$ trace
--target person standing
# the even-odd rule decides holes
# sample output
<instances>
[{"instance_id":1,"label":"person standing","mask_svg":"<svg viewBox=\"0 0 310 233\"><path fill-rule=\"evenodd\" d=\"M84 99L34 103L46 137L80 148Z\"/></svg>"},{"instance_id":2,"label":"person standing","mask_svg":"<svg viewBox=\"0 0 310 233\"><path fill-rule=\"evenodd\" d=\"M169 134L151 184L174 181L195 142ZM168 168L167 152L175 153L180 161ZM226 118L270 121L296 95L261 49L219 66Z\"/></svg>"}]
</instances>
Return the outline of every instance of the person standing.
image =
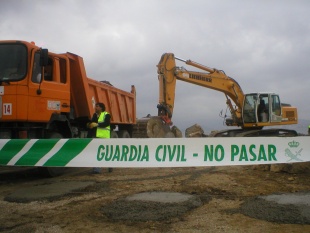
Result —
<instances>
[{"instance_id":1,"label":"person standing","mask_svg":"<svg viewBox=\"0 0 310 233\"><path fill-rule=\"evenodd\" d=\"M95 104L95 112L92 117L91 122L86 125L89 129L87 137L90 138L110 138L110 125L111 115L107 112L105 110L105 104L99 102ZM101 173L101 168L97 167L93 167L93 174L97 174ZM109 168L109 172L113 171L111 170L113 169Z\"/></svg>"}]
</instances>

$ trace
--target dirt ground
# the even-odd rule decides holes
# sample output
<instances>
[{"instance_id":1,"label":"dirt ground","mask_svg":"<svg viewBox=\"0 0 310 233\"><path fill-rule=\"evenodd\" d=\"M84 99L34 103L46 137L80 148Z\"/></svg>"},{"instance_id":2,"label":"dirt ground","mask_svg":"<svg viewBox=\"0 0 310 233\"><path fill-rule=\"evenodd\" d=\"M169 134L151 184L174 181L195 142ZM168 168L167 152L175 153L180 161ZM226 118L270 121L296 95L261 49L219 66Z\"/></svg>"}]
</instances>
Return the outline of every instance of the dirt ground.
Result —
<instances>
[{"instance_id":1,"label":"dirt ground","mask_svg":"<svg viewBox=\"0 0 310 233\"><path fill-rule=\"evenodd\" d=\"M309 173L298 174L264 171L248 166L235 166L231 167L203 167L181 168L154 168L142 169L130 168L116 168L110 173L104 168L102 174L92 175L89 169L76 168L59 177L46 179L38 178L37 172L32 172L9 176L1 176L0 183L0 232L26 232L47 233L66 232L70 233L77 232L177 232L183 233L202 232L236 232L240 233L245 232L259 233L264 232L274 233L293 232L310 232L310 224L292 224L285 222L274 222L253 218L242 213L242 204L251 198L261 195L286 192L292 193L310 190ZM62 181L95 181L94 185L88 187L53 200L44 200L27 203L18 203L5 201L5 197L16 190L27 187ZM137 193L155 191L177 192L191 194L200 198L202 204L194 208L185 209L181 206L171 214L172 205L167 204L155 205L127 205L123 198ZM153 218L149 217L150 210L158 212L161 217ZM140 218L130 217L131 213L139 214Z\"/></svg>"}]
</instances>

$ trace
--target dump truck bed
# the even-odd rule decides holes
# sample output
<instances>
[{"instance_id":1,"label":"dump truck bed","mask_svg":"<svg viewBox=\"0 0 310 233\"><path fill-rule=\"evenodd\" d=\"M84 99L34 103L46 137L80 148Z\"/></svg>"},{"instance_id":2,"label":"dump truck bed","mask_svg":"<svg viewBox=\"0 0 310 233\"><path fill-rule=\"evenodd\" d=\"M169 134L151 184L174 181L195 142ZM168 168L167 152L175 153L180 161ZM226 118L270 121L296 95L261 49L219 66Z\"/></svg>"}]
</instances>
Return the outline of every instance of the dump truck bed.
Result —
<instances>
[{"instance_id":1,"label":"dump truck bed","mask_svg":"<svg viewBox=\"0 0 310 233\"><path fill-rule=\"evenodd\" d=\"M124 91L113 86L109 82L103 81L97 81L87 77L84 65L83 59L77 55L70 53L66 53L70 60L71 88L71 104L74 108L76 117L91 117L94 112L95 103L100 102L104 103L107 111L111 114L111 124L136 124L136 93L135 88L132 84L130 92Z\"/></svg>"}]
</instances>

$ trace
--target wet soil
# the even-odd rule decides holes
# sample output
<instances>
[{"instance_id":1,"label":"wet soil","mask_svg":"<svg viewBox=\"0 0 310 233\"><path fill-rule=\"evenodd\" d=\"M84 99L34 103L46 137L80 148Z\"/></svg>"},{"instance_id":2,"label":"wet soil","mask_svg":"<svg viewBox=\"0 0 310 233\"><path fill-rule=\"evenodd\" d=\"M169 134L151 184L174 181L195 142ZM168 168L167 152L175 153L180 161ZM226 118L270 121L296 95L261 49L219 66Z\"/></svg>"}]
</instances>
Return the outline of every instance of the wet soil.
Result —
<instances>
[{"instance_id":1,"label":"wet soil","mask_svg":"<svg viewBox=\"0 0 310 233\"><path fill-rule=\"evenodd\" d=\"M253 210L263 205L275 209L267 202L257 197L278 193L297 193L310 191L309 173L293 174L278 172L263 171L249 166L234 166L232 167L215 167L163 168L130 168L116 168L110 173L104 168L102 174L90 175L90 169L74 169L62 176L48 179L39 178L35 172L8 176L1 175L0 182L0 232L66 232L70 233L77 232L192 232L268 232L272 233L295 232L310 232L310 223L293 221L289 218L278 221L268 217L262 218L262 214L267 216L270 211L264 212L259 216L249 214ZM31 186L40 186L60 182L71 182L80 181L90 182L89 186L54 199L42 199L25 203L19 203L5 199L13 193ZM175 192L193 195L198 200L197 205L162 203L132 201L128 202L127 197L141 192ZM279 208L274 214L284 216L293 209L287 208ZM255 203L251 208L247 203Z\"/></svg>"}]
</instances>

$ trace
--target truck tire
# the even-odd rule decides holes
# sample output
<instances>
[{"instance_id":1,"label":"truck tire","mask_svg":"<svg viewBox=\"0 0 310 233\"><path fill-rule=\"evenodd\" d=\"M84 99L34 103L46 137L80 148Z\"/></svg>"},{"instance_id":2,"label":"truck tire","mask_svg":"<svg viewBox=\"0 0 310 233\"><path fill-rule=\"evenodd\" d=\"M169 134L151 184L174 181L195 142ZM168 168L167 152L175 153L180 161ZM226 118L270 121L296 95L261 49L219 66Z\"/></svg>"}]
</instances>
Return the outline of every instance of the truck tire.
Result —
<instances>
[{"instance_id":1,"label":"truck tire","mask_svg":"<svg viewBox=\"0 0 310 233\"><path fill-rule=\"evenodd\" d=\"M52 132L47 135L47 139L62 138L64 137L59 133L57 132Z\"/></svg>"},{"instance_id":2,"label":"truck tire","mask_svg":"<svg viewBox=\"0 0 310 233\"><path fill-rule=\"evenodd\" d=\"M130 138L130 135L127 130L120 130L118 133L119 138Z\"/></svg>"},{"instance_id":3,"label":"truck tire","mask_svg":"<svg viewBox=\"0 0 310 233\"><path fill-rule=\"evenodd\" d=\"M110 138L118 138L118 136L117 132L113 131L111 131L110 136Z\"/></svg>"},{"instance_id":4,"label":"truck tire","mask_svg":"<svg viewBox=\"0 0 310 233\"><path fill-rule=\"evenodd\" d=\"M41 167L40 169L40 173L45 176L48 177L54 177L62 175L67 168L65 167ZM60 133L56 132L52 132L48 134L46 138L48 139L63 138L63 137Z\"/></svg>"}]
</instances>

